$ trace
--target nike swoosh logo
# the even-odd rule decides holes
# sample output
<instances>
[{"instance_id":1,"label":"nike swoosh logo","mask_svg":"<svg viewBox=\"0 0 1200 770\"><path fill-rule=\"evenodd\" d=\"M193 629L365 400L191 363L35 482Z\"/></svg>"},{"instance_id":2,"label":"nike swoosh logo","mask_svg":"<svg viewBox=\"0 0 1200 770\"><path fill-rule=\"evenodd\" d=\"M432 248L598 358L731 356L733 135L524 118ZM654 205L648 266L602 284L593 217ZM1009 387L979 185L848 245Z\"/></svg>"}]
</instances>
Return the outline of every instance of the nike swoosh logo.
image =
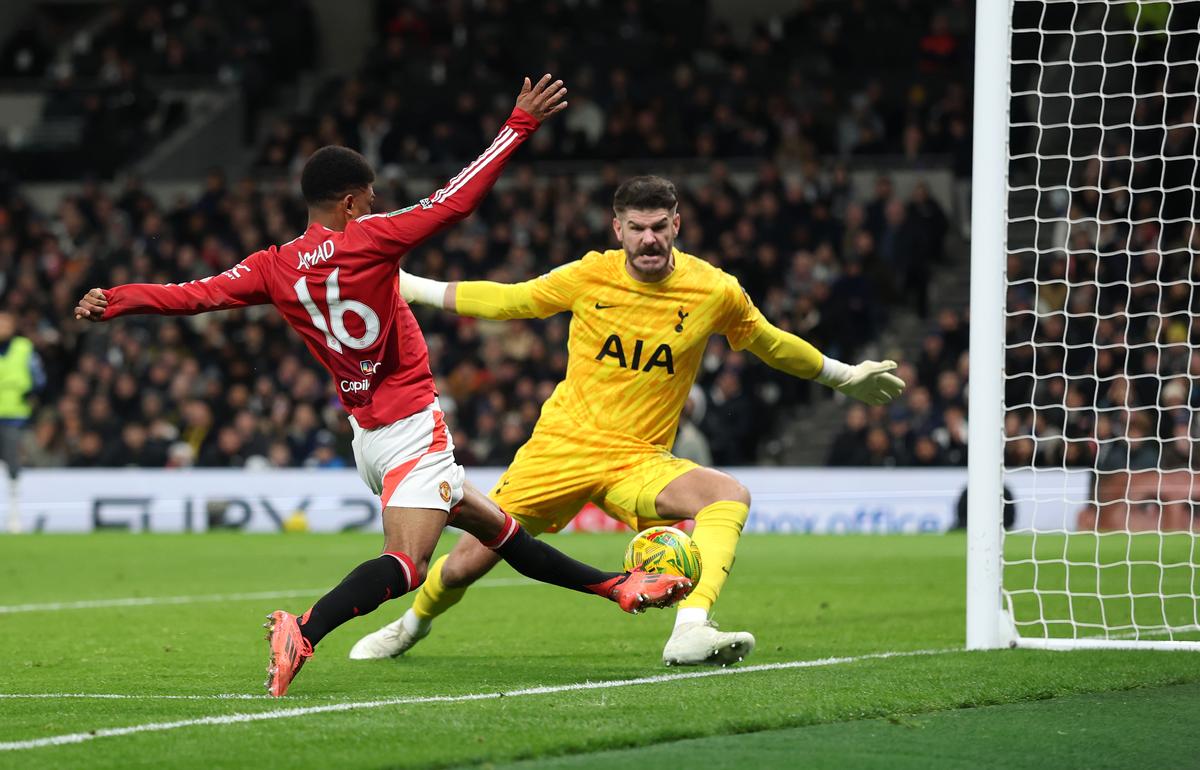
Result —
<instances>
[{"instance_id":1,"label":"nike swoosh logo","mask_svg":"<svg viewBox=\"0 0 1200 770\"><path fill-rule=\"evenodd\" d=\"M595 305L595 309L599 310L608 309L616 307L616 305L603 305L596 301Z\"/></svg>"}]
</instances>

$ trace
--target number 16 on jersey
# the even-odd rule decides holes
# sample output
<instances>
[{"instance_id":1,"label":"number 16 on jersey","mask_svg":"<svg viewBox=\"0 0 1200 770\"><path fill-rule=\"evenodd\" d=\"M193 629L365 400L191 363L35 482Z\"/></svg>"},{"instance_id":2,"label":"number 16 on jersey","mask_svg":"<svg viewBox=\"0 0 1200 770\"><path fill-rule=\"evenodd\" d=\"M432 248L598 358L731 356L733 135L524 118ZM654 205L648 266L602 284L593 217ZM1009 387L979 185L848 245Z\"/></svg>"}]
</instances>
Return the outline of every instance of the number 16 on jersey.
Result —
<instances>
[{"instance_id":1,"label":"number 16 on jersey","mask_svg":"<svg viewBox=\"0 0 1200 770\"><path fill-rule=\"evenodd\" d=\"M326 279L326 302L329 312L329 322L310 294L305 277L300 278L292 285L298 299L308 313L315 327L325 335L327 346L337 352L342 353L343 345L356 350L366 349L377 341L380 331L379 318L375 311L360 301L341 298L338 280L340 268L334 268ZM346 328L345 317L348 312L357 315L363 322L364 330L361 336L353 336Z\"/></svg>"}]
</instances>

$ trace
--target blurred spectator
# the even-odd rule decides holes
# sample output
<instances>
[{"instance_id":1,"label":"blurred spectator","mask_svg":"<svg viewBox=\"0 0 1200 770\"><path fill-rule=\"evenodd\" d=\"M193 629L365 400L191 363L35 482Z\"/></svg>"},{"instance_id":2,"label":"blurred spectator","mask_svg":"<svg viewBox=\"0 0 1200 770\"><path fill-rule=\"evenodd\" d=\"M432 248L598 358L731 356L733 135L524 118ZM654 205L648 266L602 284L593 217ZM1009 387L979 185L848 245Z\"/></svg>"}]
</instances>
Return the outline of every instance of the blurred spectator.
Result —
<instances>
[{"instance_id":1,"label":"blurred spectator","mask_svg":"<svg viewBox=\"0 0 1200 770\"><path fill-rule=\"evenodd\" d=\"M846 410L844 427L834 440L830 448L826 464L830 466L866 466L870 458L866 445L867 429L867 410L865 406L855 403Z\"/></svg>"},{"instance_id":2,"label":"blurred spectator","mask_svg":"<svg viewBox=\"0 0 1200 770\"><path fill-rule=\"evenodd\" d=\"M880 427L872 427L867 432L865 442L866 453L863 465L878 467L890 467L898 465L891 438L886 430Z\"/></svg>"},{"instance_id":3,"label":"blurred spectator","mask_svg":"<svg viewBox=\"0 0 1200 770\"><path fill-rule=\"evenodd\" d=\"M232 87L242 92L245 143L255 142L257 116L296 75L315 64L316 39L313 14L308 0L280 3L253 0L237 3L179 0L169 3L125 0L72 8L69 14L56 13L55 3L35 4L23 26L0 47L0 75L32 81L48 93L37 140L12 152L8 159L25 178L78 178L89 173L109 177L128 160L143 154L185 122L190 90Z\"/></svg>"},{"instance_id":4,"label":"blurred spectator","mask_svg":"<svg viewBox=\"0 0 1200 770\"><path fill-rule=\"evenodd\" d=\"M954 466L965 466L967 462L967 425L964 410L958 406L950 405L944 409L941 425L933 429L931 436L940 448L943 464Z\"/></svg>"},{"instance_id":5,"label":"blurred spectator","mask_svg":"<svg viewBox=\"0 0 1200 770\"><path fill-rule=\"evenodd\" d=\"M754 434L753 405L737 373L728 370L719 374L709 393L710 406L704 422L704 432L710 439L713 461L719 465L733 465L753 456L753 446L757 438Z\"/></svg>"},{"instance_id":6,"label":"blurred spectator","mask_svg":"<svg viewBox=\"0 0 1200 770\"><path fill-rule=\"evenodd\" d=\"M546 127L531 141L530 155L547 159L594 159L776 157L801 160L837 152L846 155L908 154L917 162L924 154L949 150L944 123L949 113L966 114L965 70L961 65L963 27L941 1L919 0L902 4L807 3L738 40L707 4L678 0L626 0L620 4L531 2L413 4L399 0L383 0L377 7L379 39L356 74L327 81L314 98L315 112L293 116L274 127L258 155L260 165L288 174L299 149L336 141L355 148L386 167L450 163L487 140L505 117L506 103L496 99L519 75L544 71L547 61L572 90L572 106L563 120ZM261 8L250 22L271 29ZM613 60L613 45L620 46L624 55Z\"/></svg>"},{"instance_id":7,"label":"blurred spectator","mask_svg":"<svg viewBox=\"0 0 1200 770\"><path fill-rule=\"evenodd\" d=\"M305 466L319 468L343 468L348 466L347 460L337 453L336 440L332 431L326 430L321 430L316 435L313 452L305 462Z\"/></svg>"},{"instance_id":8,"label":"blurred spectator","mask_svg":"<svg viewBox=\"0 0 1200 770\"><path fill-rule=\"evenodd\" d=\"M938 444L928 435L919 435L915 440L912 452L913 458L912 465L918 467L928 467L941 466L947 464L944 456Z\"/></svg>"},{"instance_id":9,"label":"blurred spectator","mask_svg":"<svg viewBox=\"0 0 1200 770\"><path fill-rule=\"evenodd\" d=\"M707 439L698 426L704 419L707 407L704 391L700 387L693 385L685 404L672 452L675 456L692 461L707 468L713 464L712 453Z\"/></svg>"},{"instance_id":10,"label":"blurred spectator","mask_svg":"<svg viewBox=\"0 0 1200 770\"><path fill-rule=\"evenodd\" d=\"M133 422L125 425L120 431L120 440L113 445L103 464L115 467L162 467L166 465L167 449L165 442L151 437L146 427L139 423Z\"/></svg>"},{"instance_id":11,"label":"blurred spectator","mask_svg":"<svg viewBox=\"0 0 1200 770\"><path fill-rule=\"evenodd\" d=\"M21 452L26 425L32 413L31 396L46 384L45 370L33 343L29 338L17 334L16 318L10 313L0 311L0 460L5 464L9 481L8 486L9 500L6 526L9 532L16 533L21 531L22 525L17 503L19 499L18 484L21 468Z\"/></svg>"}]
</instances>

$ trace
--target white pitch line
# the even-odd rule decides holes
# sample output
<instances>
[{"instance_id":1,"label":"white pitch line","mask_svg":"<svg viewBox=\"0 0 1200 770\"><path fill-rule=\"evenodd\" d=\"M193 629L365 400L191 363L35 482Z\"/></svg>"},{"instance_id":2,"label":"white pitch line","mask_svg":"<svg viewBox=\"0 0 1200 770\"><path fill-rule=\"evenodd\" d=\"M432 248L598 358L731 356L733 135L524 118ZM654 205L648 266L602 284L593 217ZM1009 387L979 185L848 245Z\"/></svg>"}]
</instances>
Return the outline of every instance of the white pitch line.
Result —
<instances>
[{"instance_id":1,"label":"white pitch line","mask_svg":"<svg viewBox=\"0 0 1200 770\"><path fill-rule=\"evenodd\" d=\"M79 733L65 734L35 739L0 743L0 751L12 751L84 743L98 738L117 737L147 732L158 732L198 726L238 724L319 714L371 709L393 706L442 703L456 703L580 691L599 690L721 676L728 676L769 671L822 667L878 659L932 655L962 651L958 649L933 649L929 650L883 652L862 655L756 665L734 668L721 668L627 679L536 687L500 692L394 698L272 710L255 713L240 713L100 729Z\"/></svg>"},{"instance_id":2,"label":"white pitch line","mask_svg":"<svg viewBox=\"0 0 1200 770\"><path fill-rule=\"evenodd\" d=\"M14 605L0 605L0 615L29 612L78 610L105 608L195 604L200 603L244 601L320 596L328 590L329 586L319 588L225 594L155 597L132 597ZM492 588L537 585L537 582L524 578L502 578L478 582L473 588Z\"/></svg>"}]
</instances>

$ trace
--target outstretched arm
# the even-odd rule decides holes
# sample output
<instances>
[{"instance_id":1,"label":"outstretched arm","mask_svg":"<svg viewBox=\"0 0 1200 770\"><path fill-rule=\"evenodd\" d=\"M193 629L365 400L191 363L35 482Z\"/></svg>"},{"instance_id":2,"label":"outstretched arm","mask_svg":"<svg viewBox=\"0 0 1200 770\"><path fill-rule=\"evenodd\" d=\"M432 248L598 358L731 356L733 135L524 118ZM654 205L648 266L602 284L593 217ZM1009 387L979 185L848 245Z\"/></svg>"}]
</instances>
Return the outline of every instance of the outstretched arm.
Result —
<instances>
[{"instance_id":1,"label":"outstretched arm","mask_svg":"<svg viewBox=\"0 0 1200 770\"><path fill-rule=\"evenodd\" d=\"M125 284L108 289L92 288L79 302L74 312L75 318L97 322L132 314L189 315L216 310L229 309L269 303L265 266L268 252L258 252L239 264L217 275L181 284Z\"/></svg>"},{"instance_id":2,"label":"outstretched arm","mask_svg":"<svg viewBox=\"0 0 1200 770\"><path fill-rule=\"evenodd\" d=\"M756 324L757 332L746 348L770 366L797 377L814 380L845 394L872 405L889 403L903 392L906 383L891 373L898 367L894 361L864 361L856 365L848 365L822 354L808 342L773 325L760 316Z\"/></svg>"},{"instance_id":3,"label":"outstretched arm","mask_svg":"<svg viewBox=\"0 0 1200 770\"><path fill-rule=\"evenodd\" d=\"M488 281L442 282L415 276L400 269L398 278L400 293L407 302L437 307L463 315L496 320L545 318L571 308L584 280L595 253L590 253L581 259L561 266L535 279L513 284Z\"/></svg>"},{"instance_id":4,"label":"outstretched arm","mask_svg":"<svg viewBox=\"0 0 1200 770\"><path fill-rule=\"evenodd\" d=\"M411 275L401 270L399 274L400 291L405 300L412 304L421 304L440 308L462 315L495 320L545 317L559 311L555 309L545 312L534 299L534 281L509 284L488 281L442 282Z\"/></svg>"},{"instance_id":5,"label":"outstretched arm","mask_svg":"<svg viewBox=\"0 0 1200 770\"><path fill-rule=\"evenodd\" d=\"M397 259L405 252L438 232L470 215L492 188L510 157L544 120L565 108L566 89L560 80L551 81L551 76L546 74L534 85L526 78L512 113L490 146L475 160L435 192L415 205L389 213L361 216L355 221L365 229Z\"/></svg>"},{"instance_id":6,"label":"outstretched arm","mask_svg":"<svg viewBox=\"0 0 1200 770\"><path fill-rule=\"evenodd\" d=\"M856 365L848 365L824 355L808 342L771 324L754 305L735 278L727 275L721 289L724 294L725 313L720 329L735 349L747 349L770 366L800 378L811 379L871 405L890 403L903 392L906 383L891 373L898 366L892 361L864 361Z\"/></svg>"}]
</instances>

